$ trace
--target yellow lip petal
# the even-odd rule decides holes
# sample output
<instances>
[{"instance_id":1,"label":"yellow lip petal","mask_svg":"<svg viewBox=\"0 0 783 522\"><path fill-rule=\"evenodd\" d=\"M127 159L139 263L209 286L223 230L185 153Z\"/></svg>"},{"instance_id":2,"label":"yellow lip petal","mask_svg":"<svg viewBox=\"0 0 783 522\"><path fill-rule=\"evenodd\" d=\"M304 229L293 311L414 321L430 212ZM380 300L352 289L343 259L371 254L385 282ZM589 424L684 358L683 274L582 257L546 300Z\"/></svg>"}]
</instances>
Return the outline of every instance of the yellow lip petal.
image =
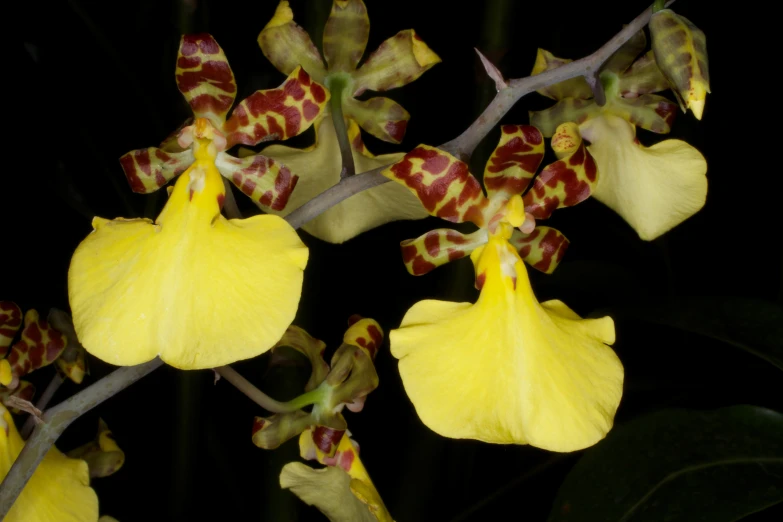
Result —
<instances>
[{"instance_id":1,"label":"yellow lip petal","mask_svg":"<svg viewBox=\"0 0 783 522\"><path fill-rule=\"evenodd\" d=\"M572 451L588 447L603 438L609 430L622 393L623 369L619 359L607 345L615 340L611 317L585 321L558 300L539 304L532 293L525 268L515 251L502 237L494 236L476 258L479 281L483 286L477 304L421 301L408 311L400 328L390 333L392 354L400 360L399 367L405 388L423 422L439 434L455 438L469 438L496 443L528 444L554 451Z\"/></svg>"},{"instance_id":2,"label":"yellow lip petal","mask_svg":"<svg viewBox=\"0 0 783 522\"><path fill-rule=\"evenodd\" d=\"M592 143L588 148L595 159L600 175L592 195L623 217L645 241L654 239L686 220L700 210L706 201L707 187L706 171L708 167L703 156L695 148L680 140L666 140L647 148L634 141L634 129L631 124L615 116L605 115L587 121L580 126L580 133Z\"/></svg>"},{"instance_id":3,"label":"yellow lip petal","mask_svg":"<svg viewBox=\"0 0 783 522\"><path fill-rule=\"evenodd\" d=\"M416 197L405 187L396 183L387 183L359 193L336 205L302 227L307 232L329 243L342 243L366 231L392 221L407 219L423 219L429 215ZM299 176L297 187L293 192L284 211L278 212L263 208L268 212L281 215L286 215L340 181L341 159L335 131L331 117L328 113L317 126L317 143L311 148L302 150L280 145L273 145L263 149L262 154L282 163ZM357 175L379 167L395 163L404 157L404 153L398 153L373 156L367 152L360 140L355 139L359 134L355 123L349 122L349 135L353 136L353 154ZM360 150L355 149L357 145L361 145Z\"/></svg>"},{"instance_id":4,"label":"yellow lip petal","mask_svg":"<svg viewBox=\"0 0 783 522\"><path fill-rule=\"evenodd\" d=\"M180 177L166 206L154 224L148 220L123 220L103 221L79 246L73 256L69 272L69 295L76 332L86 350L104 361L118 365L140 364L158 355L170 365L184 369L209 368L256 356L270 349L283 334L293 319L298 305L308 251L290 225L277 216L261 215L242 220L227 220L219 214L219 201L223 195L223 183L213 163L202 158Z\"/></svg>"},{"instance_id":5,"label":"yellow lip petal","mask_svg":"<svg viewBox=\"0 0 783 522\"><path fill-rule=\"evenodd\" d=\"M98 497L89 485L89 473L87 464L83 460L69 458L53 447L46 455L4 519L4 522L92 522L98 521ZM0 404L0 482L4 479L25 444L17 431L10 413Z\"/></svg>"}]
</instances>

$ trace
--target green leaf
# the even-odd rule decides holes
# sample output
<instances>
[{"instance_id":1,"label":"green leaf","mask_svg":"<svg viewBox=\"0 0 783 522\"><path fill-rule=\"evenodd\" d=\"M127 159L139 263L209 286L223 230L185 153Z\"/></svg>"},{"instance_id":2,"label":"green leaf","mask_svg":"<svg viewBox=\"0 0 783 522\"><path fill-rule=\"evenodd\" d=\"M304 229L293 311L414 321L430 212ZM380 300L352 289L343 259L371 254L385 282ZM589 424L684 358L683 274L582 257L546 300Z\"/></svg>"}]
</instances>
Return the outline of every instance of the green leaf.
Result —
<instances>
[{"instance_id":1,"label":"green leaf","mask_svg":"<svg viewBox=\"0 0 783 522\"><path fill-rule=\"evenodd\" d=\"M735 406L711 411L677 409L660 411L634 420L611 431L606 439L587 451L568 476L559 491L549 518L550 522L578 522L582 521L625 522L661 521L674 522L730 522L783 501L783 414L754 406Z\"/></svg>"},{"instance_id":2,"label":"green leaf","mask_svg":"<svg viewBox=\"0 0 783 522\"><path fill-rule=\"evenodd\" d=\"M670 326L723 341L747 351L765 360L783 370L783 307L775 303L756 299L733 297L682 297L661 302L635 306L628 306L608 313L619 319L629 317L658 324Z\"/></svg>"}]
</instances>

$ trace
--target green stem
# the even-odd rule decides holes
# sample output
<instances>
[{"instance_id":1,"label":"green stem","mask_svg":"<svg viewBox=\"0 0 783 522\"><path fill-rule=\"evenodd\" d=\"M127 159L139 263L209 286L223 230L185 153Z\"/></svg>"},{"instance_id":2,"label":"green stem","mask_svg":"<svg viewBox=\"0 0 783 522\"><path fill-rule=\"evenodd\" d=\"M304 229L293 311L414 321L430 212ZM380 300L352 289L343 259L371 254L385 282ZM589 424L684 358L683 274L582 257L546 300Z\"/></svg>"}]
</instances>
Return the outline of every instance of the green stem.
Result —
<instances>
[{"instance_id":1,"label":"green stem","mask_svg":"<svg viewBox=\"0 0 783 522\"><path fill-rule=\"evenodd\" d=\"M287 402L281 402L272 398L267 395L229 366L221 366L213 369L220 375L258 405L271 412L280 413L294 412L306 406L320 401L322 395L321 391L317 389L299 396Z\"/></svg>"},{"instance_id":2,"label":"green stem","mask_svg":"<svg viewBox=\"0 0 783 522\"><path fill-rule=\"evenodd\" d=\"M355 166L342 108L342 99L345 92L351 79L340 76L331 76L326 78L326 84L329 89L331 96L330 100L331 114L341 152L342 166L340 177L343 179L355 175Z\"/></svg>"},{"instance_id":3,"label":"green stem","mask_svg":"<svg viewBox=\"0 0 783 522\"><path fill-rule=\"evenodd\" d=\"M654 2L652 8L652 12L653 14L665 8L665 6L666 0L654 0Z\"/></svg>"}]
</instances>

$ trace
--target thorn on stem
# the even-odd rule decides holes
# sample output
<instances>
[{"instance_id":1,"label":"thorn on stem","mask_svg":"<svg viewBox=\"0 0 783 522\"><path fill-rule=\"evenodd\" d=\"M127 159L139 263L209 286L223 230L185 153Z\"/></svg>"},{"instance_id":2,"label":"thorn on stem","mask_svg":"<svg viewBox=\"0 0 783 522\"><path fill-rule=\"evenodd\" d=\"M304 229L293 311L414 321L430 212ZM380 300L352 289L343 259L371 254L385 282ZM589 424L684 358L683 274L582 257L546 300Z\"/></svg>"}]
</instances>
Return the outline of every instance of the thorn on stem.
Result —
<instances>
[{"instance_id":1,"label":"thorn on stem","mask_svg":"<svg viewBox=\"0 0 783 522\"><path fill-rule=\"evenodd\" d=\"M498 68L485 56L476 48L474 48L480 59L488 75L495 83L496 89L498 92L508 87L508 85Z\"/></svg>"}]
</instances>

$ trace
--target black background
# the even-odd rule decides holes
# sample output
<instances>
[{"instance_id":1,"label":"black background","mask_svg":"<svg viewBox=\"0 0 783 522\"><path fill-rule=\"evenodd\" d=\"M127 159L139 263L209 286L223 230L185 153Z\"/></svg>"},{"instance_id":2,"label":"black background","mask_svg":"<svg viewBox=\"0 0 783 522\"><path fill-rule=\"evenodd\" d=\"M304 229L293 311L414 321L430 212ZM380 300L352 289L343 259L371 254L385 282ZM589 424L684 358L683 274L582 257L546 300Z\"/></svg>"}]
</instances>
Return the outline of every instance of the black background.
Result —
<instances>
[{"instance_id":1,"label":"black background","mask_svg":"<svg viewBox=\"0 0 783 522\"><path fill-rule=\"evenodd\" d=\"M68 2L26 3L19 18L24 46L16 46L23 74L6 72L6 106L19 115L8 120L1 206L4 228L0 298L14 300L25 309L67 308L66 274L71 253L91 228L91 216L155 217L165 197L131 194L117 160L129 150L156 145L190 114L175 86L174 65L180 33L209 31L224 49L238 82L238 101L258 89L277 87L285 78L263 57L255 38L274 12L277 1L152 1L107 2L74 0ZM539 301L557 297L581 314L667 296L732 296L781 301L781 193L776 126L775 89L768 76L777 56L760 21L765 15L736 7L718 10L711 1L681 0L674 6L707 34L712 89L702 121L678 113L671 137L686 139L707 157L709 188L705 209L660 239L645 243L611 210L594 200L557 212L549 222L572 240L567 256L552 277L530 272ZM92 437L99 415L107 421L128 458L123 469L110 478L94 480L102 511L121 520L321 520L322 516L277 486L281 465L299 458L295 440L272 452L255 448L250 437L253 416L266 413L224 381L213 385L212 371L181 372L164 367L84 416L64 434L57 446L67 450ZM529 2L369 1L370 51L401 29L413 28L443 60L414 83L388 93L413 115L400 148L364 135L369 149L378 153L446 142L467 128L492 98L495 88L482 70L473 48L478 47L510 78L528 75L539 45L562 57L578 58L595 50L644 9L646 2ZM376 361L381 382L361 413L345 415L374 481L396 521L441 520L545 519L560 483L580 454L559 455L524 446L503 446L440 438L420 423L404 391L387 343ZM336 349L351 313L376 318L386 331L397 326L408 307L422 299L474 300L471 263L465 258L417 279L405 273L397 243L445 224L432 218L386 225L338 246L301 234L311 251L297 323ZM666 407L708 408L747 403L781 409L779 371L757 358L717 341L640 321L618 321L616 350L626 367L626 385L617 423ZM299 394L308 368L268 368L268 356L234 366L262 389L283 400ZM330 1L293 0L295 19L319 44ZM551 102L535 94L522 98L501 123L527 123L527 111L546 108ZM475 152L470 169L478 174L500 135L496 127ZM109 366L93 358L87 384L112 370ZM52 370L43 370L32 378L42 390ZM640 130L639 139L648 146L662 138ZM238 193L239 204L247 215L258 211ZM289 144L305 146L313 139L310 131ZM78 389L66 383L54 402Z\"/></svg>"}]
</instances>

